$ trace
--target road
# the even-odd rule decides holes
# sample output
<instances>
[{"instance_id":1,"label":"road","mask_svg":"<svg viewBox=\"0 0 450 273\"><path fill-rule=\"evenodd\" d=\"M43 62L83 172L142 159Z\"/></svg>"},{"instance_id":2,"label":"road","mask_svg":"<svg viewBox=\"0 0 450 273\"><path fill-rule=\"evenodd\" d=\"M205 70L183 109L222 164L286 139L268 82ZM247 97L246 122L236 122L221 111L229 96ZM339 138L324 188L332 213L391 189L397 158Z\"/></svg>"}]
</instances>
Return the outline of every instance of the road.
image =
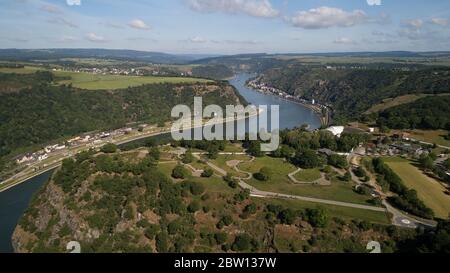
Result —
<instances>
[{"instance_id":1,"label":"road","mask_svg":"<svg viewBox=\"0 0 450 273\"><path fill-rule=\"evenodd\" d=\"M363 166L361 164L361 157L360 153L352 152L349 157L352 166L357 167L362 166L368 175L370 180L366 183L372 187L372 193L382 199L382 203L386 208L386 209L392 216L392 224L396 226L407 228L412 228L414 229L420 227L426 228L428 229L436 227L437 223L433 221L411 216L406 213L399 210L390 205L387 201L388 195L384 193L382 189L376 181L375 177ZM354 181L358 181L358 185L363 185L364 183L360 182L358 178L352 172L352 178Z\"/></svg>"},{"instance_id":2,"label":"road","mask_svg":"<svg viewBox=\"0 0 450 273\"><path fill-rule=\"evenodd\" d=\"M118 145L124 144L146 138L170 133L173 131L171 127L160 128L160 131L138 132L130 133L132 134L117 137L116 139L112 137L104 140L101 144L95 145L92 143L85 144L68 150L63 150L50 154L48 158L41 162L35 162L20 172L0 183L0 192L5 191L45 172L59 167L64 159L70 158L74 155L82 151L88 150L92 148L98 148L107 143L112 143ZM241 119L231 117L233 118L224 118L223 121L214 123L215 124L223 124L234 121L238 121ZM194 129L205 126L203 124L199 126L186 125L185 130ZM254 115L258 115L263 112L260 110ZM193 124L190 120L186 120L189 124ZM252 116L248 116L249 119Z\"/></svg>"},{"instance_id":3,"label":"road","mask_svg":"<svg viewBox=\"0 0 450 273\"><path fill-rule=\"evenodd\" d=\"M310 202L338 206L349 207L358 209L362 209L381 212L386 212L386 208L379 207L369 206L351 203L330 200L315 198L301 196L276 193L272 192L268 192L259 190L252 186L246 183L245 180L248 180L252 178L252 174L247 172L242 171L235 166L235 168L238 172L249 175L249 178L233 177L239 180L239 185L244 189L248 189L252 195L256 197L267 198L276 198L293 199ZM217 171L225 176L228 173L223 169L208 161L208 166L209 166Z\"/></svg>"}]
</instances>

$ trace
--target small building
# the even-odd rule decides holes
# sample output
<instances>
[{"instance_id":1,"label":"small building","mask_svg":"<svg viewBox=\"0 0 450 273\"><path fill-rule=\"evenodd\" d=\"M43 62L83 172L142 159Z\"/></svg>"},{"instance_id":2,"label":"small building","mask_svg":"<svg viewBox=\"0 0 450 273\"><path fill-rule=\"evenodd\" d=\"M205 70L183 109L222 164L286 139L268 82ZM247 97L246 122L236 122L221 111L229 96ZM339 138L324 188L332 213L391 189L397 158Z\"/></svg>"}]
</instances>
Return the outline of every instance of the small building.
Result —
<instances>
[{"instance_id":1,"label":"small building","mask_svg":"<svg viewBox=\"0 0 450 273\"><path fill-rule=\"evenodd\" d=\"M335 136L340 137L341 135L344 131L345 127L343 126L333 126L326 129L326 130L330 132Z\"/></svg>"}]
</instances>

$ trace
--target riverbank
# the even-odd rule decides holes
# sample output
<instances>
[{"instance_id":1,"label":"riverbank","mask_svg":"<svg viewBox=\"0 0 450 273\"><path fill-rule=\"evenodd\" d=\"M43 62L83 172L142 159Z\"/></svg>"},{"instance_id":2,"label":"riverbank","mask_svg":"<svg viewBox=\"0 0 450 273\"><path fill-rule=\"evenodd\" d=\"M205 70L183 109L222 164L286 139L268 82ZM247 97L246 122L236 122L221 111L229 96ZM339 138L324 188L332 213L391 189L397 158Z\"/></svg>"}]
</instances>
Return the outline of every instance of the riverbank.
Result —
<instances>
[{"instance_id":1,"label":"riverbank","mask_svg":"<svg viewBox=\"0 0 450 273\"><path fill-rule=\"evenodd\" d=\"M288 98L287 99L286 94L283 93L283 95L278 95L272 92L267 92L263 90L256 88L252 86L245 82L245 86L250 89L260 93L266 95L272 96L282 100L290 102L296 104L301 105L315 112L320 120L322 127L326 127L330 125L330 120L329 109L325 107L326 110L326 114L323 113L324 106L319 106L316 104L309 103L297 100L298 99L292 98Z\"/></svg>"},{"instance_id":2,"label":"riverbank","mask_svg":"<svg viewBox=\"0 0 450 273\"><path fill-rule=\"evenodd\" d=\"M31 179L44 173L57 168L61 165L63 160L70 158L79 153L94 148L99 148L108 143L119 145L121 145L147 138L174 132L171 125L168 127L164 127L158 132L153 131L146 133L137 131L125 136L121 136L116 139L113 138L109 139L98 145L93 146L87 145L82 146L70 151L67 155L62 155L59 153L49 157L44 162L38 162L27 167L23 171L4 181L0 185L0 193L6 191ZM251 114L246 117L239 117L225 118L221 121L210 123L212 121L203 121L202 125L196 126L192 120L185 120L186 124L183 129L186 130L193 130L207 126L211 126L233 122L237 122L256 116L258 116L263 113L263 109L258 109L255 114Z\"/></svg>"}]
</instances>

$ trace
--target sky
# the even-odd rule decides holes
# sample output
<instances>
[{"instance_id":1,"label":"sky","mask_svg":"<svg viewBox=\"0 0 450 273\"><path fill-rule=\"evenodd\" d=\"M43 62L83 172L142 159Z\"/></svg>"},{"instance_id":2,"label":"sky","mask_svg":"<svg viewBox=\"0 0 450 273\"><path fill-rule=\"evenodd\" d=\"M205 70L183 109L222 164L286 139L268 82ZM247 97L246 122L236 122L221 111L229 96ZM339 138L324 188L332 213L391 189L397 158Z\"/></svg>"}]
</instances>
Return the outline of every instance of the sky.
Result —
<instances>
[{"instance_id":1,"label":"sky","mask_svg":"<svg viewBox=\"0 0 450 273\"><path fill-rule=\"evenodd\" d=\"M404 50L411 51L437 51L450 50L450 1L445 0L228 0L25 0L0 0L0 48L103 48L154 51L178 54L226 54L249 53L295 53Z\"/></svg>"}]
</instances>

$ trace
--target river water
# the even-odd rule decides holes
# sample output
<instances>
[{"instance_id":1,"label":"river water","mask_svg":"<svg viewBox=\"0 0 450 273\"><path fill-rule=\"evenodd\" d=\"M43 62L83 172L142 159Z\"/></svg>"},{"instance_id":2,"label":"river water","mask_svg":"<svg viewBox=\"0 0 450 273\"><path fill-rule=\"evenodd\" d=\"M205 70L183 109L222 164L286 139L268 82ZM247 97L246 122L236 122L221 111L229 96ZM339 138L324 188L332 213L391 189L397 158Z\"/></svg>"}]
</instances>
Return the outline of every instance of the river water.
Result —
<instances>
[{"instance_id":1,"label":"river water","mask_svg":"<svg viewBox=\"0 0 450 273\"><path fill-rule=\"evenodd\" d=\"M52 171L45 173L4 192L0 193L0 253L9 253L13 251L11 243L11 237L19 219L27 207L34 193L48 180L52 173ZM292 128L300 126L304 124L309 124L311 129L315 129L321 126L320 120L317 114L312 110L299 104L285 100L273 95L264 94L248 88L244 84L251 76L250 74L240 74L233 78L230 82L248 102L257 106L262 105L268 105L270 115L270 105L280 105L280 129Z\"/></svg>"}]
</instances>

